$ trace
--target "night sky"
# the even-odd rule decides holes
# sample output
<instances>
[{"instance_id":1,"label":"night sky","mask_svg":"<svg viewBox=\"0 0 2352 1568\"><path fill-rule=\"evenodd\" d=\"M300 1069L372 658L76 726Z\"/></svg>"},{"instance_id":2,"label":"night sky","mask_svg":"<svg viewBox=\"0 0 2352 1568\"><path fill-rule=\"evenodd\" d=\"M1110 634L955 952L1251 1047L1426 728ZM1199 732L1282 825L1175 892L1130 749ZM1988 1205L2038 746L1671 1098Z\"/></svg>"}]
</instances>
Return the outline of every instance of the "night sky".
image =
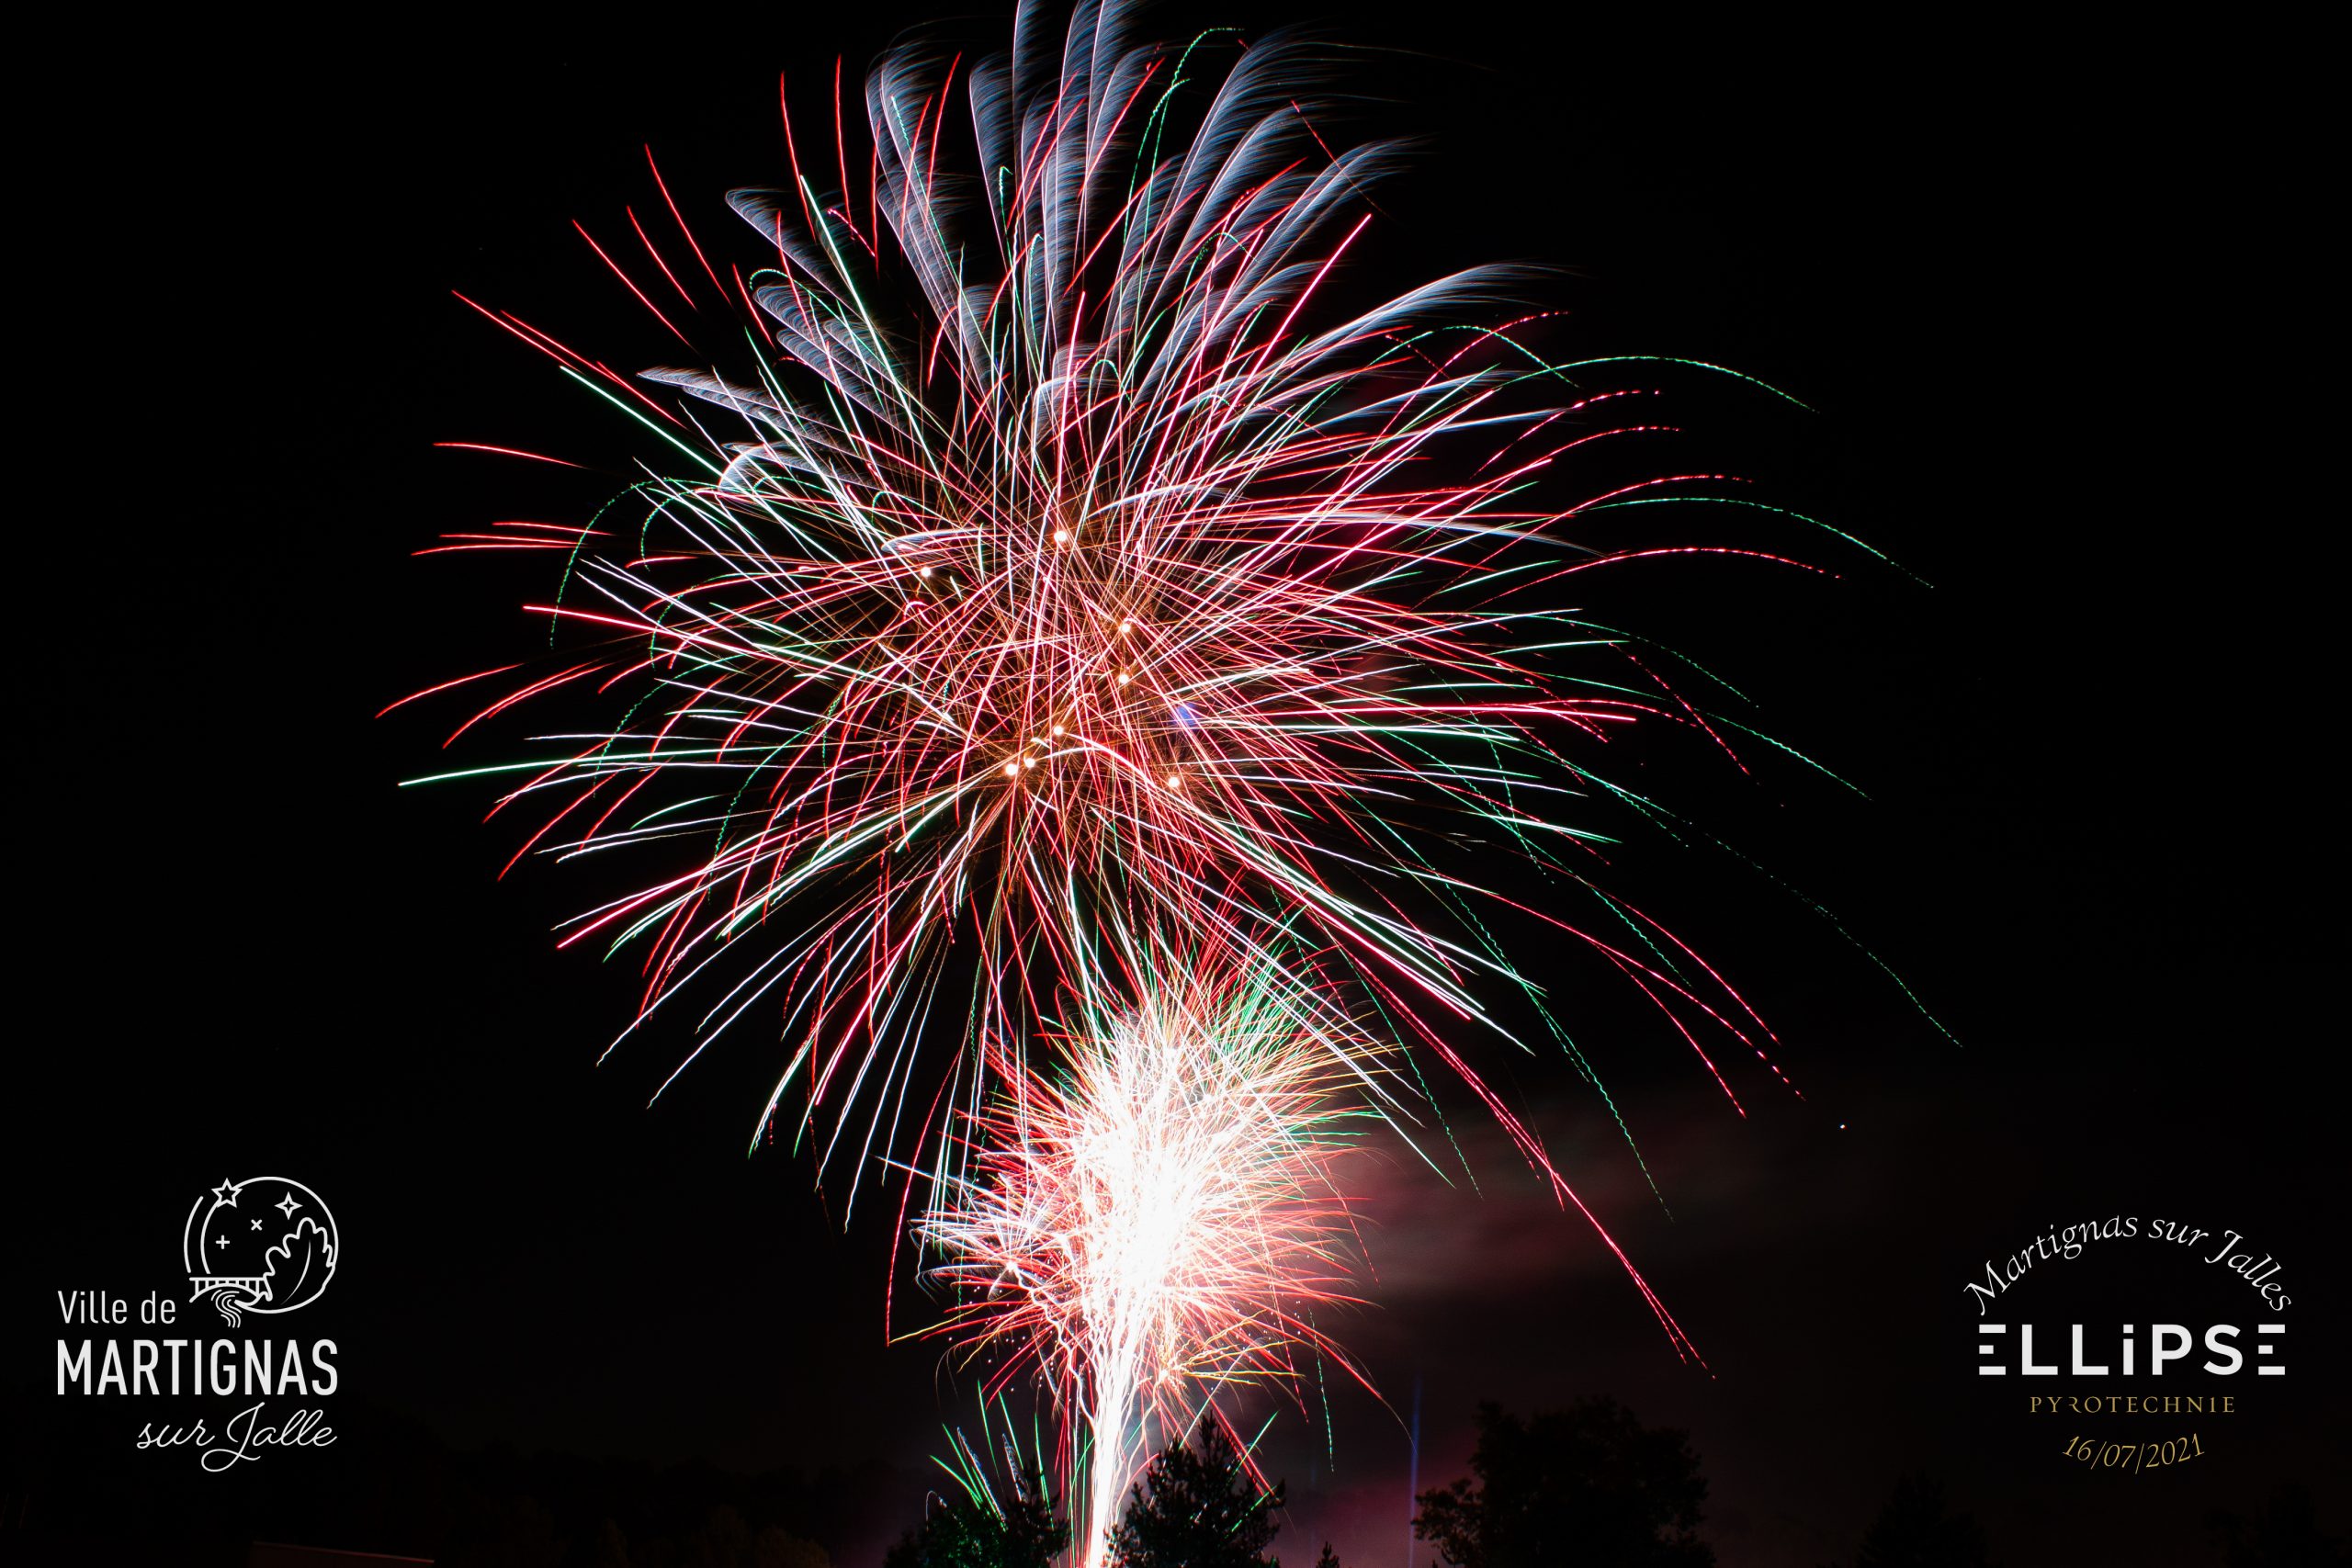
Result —
<instances>
[{"instance_id":1,"label":"night sky","mask_svg":"<svg viewBox=\"0 0 2352 1568\"><path fill-rule=\"evenodd\" d=\"M1686 355L1784 387L1815 412L1682 376L1663 454L1869 540L1908 573L1816 536L1771 538L1828 573L1717 561L1619 571L1589 606L1728 674L1771 732L1860 787L1764 754L1747 772L1679 735L1630 739L1609 758L1768 871L1623 823L1605 874L1719 966L1771 1022L1797 1095L1752 1061L1726 1063L1744 1116L1667 1025L1601 964L1549 963L1570 1025L1620 1100L1659 1193L1565 1061L1484 1059L1708 1358L1683 1365L1606 1253L1475 1115L1455 1118L1475 1191L1380 1145L1356 1166L1374 1304L1335 1327L1387 1401L1334 1387L1329 1446L1294 1409L1276 1423L1270 1467L1291 1483L1285 1559L1331 1538L1351 1567L1406 1560L1409 1491L1461 1474L1479 1399L1530 1411L1602 1393L1690 1434L1711 1483L1708 1534L1727 1566L1845 1559L1902 1472L1938 1475L2009 1562L2209 1561L2203 1518L2303 1479L2343 1534L2342 1371L2338 778L2336 500L2323 456L2318 224L2298 93L2247 84L2262 40L1951 32L1945 17L1723 29L1688 15L1531 22L1468 0L1348 17L1365 126L1425 133L1420 164L1386 189L1363 267L1385 285L1488 258L1553 265L1554 352ZM595 870L529 863L495 880L518 836L466 786L411 789L459 710L370 716L416 688L532 651L537 571L410 553L492 517L576 518L618 486L629 430L451 294L509 309L624 369L677 357L578 238L647 208L646 141L698 231L752 255L719 196L783 177L775 75L787 73L813 124L836 53L857 68L920 12L876 5L635 20L627 30L286 39L230 25L91 45L43 140L18 161L19 400L34 405L15 516L17 1011L9 1114L11 1508L84 1464L110 1475L126 1532L169 1533L177 1493L119 1453L146 1412L54 1395L55 1291L173 1289L187 1204L225 1176L284 1172L330 1198L348 1251L312 1325L344 1347L345 1426L412 1424L448 1445L859 1472L882 1502L829 1545L860 1566L918 1515L928 1459L971 1403L933 1345L887 1343L881 1304L895 1267L900 1330L923 1319L882 1204L844 1215L805 1153L743 1149L782 1053L750 1032L716 1048L649 1108L688 1040L659 1031L594 1062L632 1004L631 971L553 948L552 925L614 889ZM1984 1394L1964 1283L2041 1229L2115 1214L2182 1217L2275 1249L2298 1288L2287 1379L2236 1379L2245 1413L2205 1427L2211 1458L2156 1479L2073 1474L2055 1433ZM2146 1253L2048 1288L2099 1322L2183 1313L2255 1322L2233 1280L2194 1299ZM487 442L605 463L586 476L444 449ZM1330 16L1257 3L1214 9L1249 30ZM268 1461L285 1472L364 1463L359 1443ZM1856 944L1878 953L1958 1039L1944 1035ZM464 755L480 763L533 731L514 722Z\"/></svg>"}]
</instances>

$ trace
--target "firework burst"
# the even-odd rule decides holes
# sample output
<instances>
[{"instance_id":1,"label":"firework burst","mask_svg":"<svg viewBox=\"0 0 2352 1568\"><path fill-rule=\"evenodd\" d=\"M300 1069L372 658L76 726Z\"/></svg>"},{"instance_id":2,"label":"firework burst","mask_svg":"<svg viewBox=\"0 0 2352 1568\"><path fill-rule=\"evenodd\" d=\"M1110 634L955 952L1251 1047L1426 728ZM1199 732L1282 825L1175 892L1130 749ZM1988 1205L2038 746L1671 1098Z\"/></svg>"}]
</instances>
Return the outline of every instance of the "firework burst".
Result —
<instances>
[{"instance_id":1,"label":"firework burst","mask_svg":"<svg viewBox=\"0 0 2352 1568\"><path fill-rule=\"evenodd\" d=\"M1335 1071L1336 1059L1378 1073L1380 1052L1303 1010L1288 991L1188 979L1155 992L1136 1010L1101 1021L1066 1047L1067 1069L1030 1081L965 1131L969 1156L916 1229L942 1259L933 1275L956 1303L941 1327L975 1353L1001 1348L999 1377L1034 1369L1088 1437L1084 1471L1086 1561L1096 1562L1124 1488L1162 1436L1186 1431L1217 1391L1238 1382L1296 1379L1306 1356L1349 1364L1314 1321L1315 1309L1346 1302L1353 1231L1332 1169L1361 1117L1357 1075Z\"/></svg>"},{"instance_id":2,"label":"firework burst","mask_svg":"<svg viewBox=\"0 0 2352 1568\"><path fill-rule=\"evenodd\" d=\"M1715 971L1577 867L1595 836L1563 811L1613 789L1589 764L1613 728L1648 717L1720 731L1568 602L1583 572L1626 558L1695 550L1589 547L1579 520L1713 491L1721 475L1672 475L1563 498L1572 453L1650 433L1624 361L1550 367L1514 337L1510 270L1474 268L1365 307L1344 278L1395 143L1335 144L1312 50L1277 34L1210 71L1208 52L1136 41L1120 0L1080 0L1063 29L1024 3L1010 54L973 64L920 44L892 50L865 81L865 149L838 143L778 189L733 192L765 263L747 276L705 247L661 186L672 227L629 219L636 250L582 236L693 358L628 378L508 313L484 312L640 422L666 456L591 525L507 524L442 546L560 554L552 658L436 686L494 692L449 739L522 704L587 715L522 761L442 775L503 778L496 811L535 816L519 855L636 857L658 871L572 922L564 940L637 954L644 980L637 1025L692 993L705 1043L747 1018L781 1032L786 1060L759 1122L813 1131L858 1182L895 1164L955 1341L1007 1380L1034 1372L1065 1412L1065 1475L1084 1477L1089 1558L1154 1436L1184 1431L1232 1384L1292 1379L1309 1359L1348 1366L1312 1314L1346 1298L1352 1232L1331 1172L1359 1117L1413 1124L1421 1051L1442 1057L1567 1203L1593 1217L1461 1048L1498 989L1553 1028L1543 987L1513 968L1487 913L1501 903L1583 943L1658 1004L1723 1086L1704 1031L1763 1054L1770 1032ZM1599 901L1613 940L1502 890L1501 855ZM1595 1219L1679 1351L1689 1340ZM693 347L718 321L738 340L710 359Z\"/></svg>"},{"instance_id":3,"label":"firework burst","mask_svg":"<svg viewBox=\"0 0 2352 1568\"><path fill-rule=\"evenodd\" d=\"M1474 910L1487 885L1467 842L1556 867L1586 840L1559 808L1601 784L1566 752L1645 714L1703 724L1694 709L1633 677L1560 676L1563 654L1616 640L1562 609L1574 575L1611 559L1573 543L1577 513L1658 499L1712 477L1666 478L1544 509L1532 491L1570 449L1659 427L1612 415L1638 388L1582 391L1473 315L1493 313L1513 277L1493 267L1449 276L1364 310L1326 299L1369 219L1363 192L1398 156L1390 142L1332 148L1308 95L1319 66L1297 38L1261 40L1215 79L1193 54L1131 39L1127 6L1087 0L1057 39L1041 6L1022 9L1011 54L972 66L919 45L888 53L867 78L865 177L798 163L788 188L733 193L771 265L725 277L682 220L665 245L631 217L642 260L589 243L664 325L741 308L740 364L649 372L669 403L510 315L494 318L639 418L683 466L639 483L642 519L567 530L525 524L447 547L560 550L570 558L552 617L569 652L551 667L487 672L504 687L463 728L523 702L592 692L619 720L484 773L513 779L499 808L539 813L525 848L564 858L653 849L666 872L578 919L564 939L641 953L644 1018L698 985L706 1039L752 1015L779 1022L789 1054L764 1116L831 1107L827 1155L847 1136L859 1156L931 1136L989 1091L967 1050L945 1048L948 1093L918 1067L918 1043L1025 1037L1091 933L1129 945L1185 930L1306 989L1346 982L1502 1110L1458 1053L1458 1020L1482 1020L1481 976L1533 996ZM1684 1022L1713 1021L1752 1046L1766 1038L1742 1002L1636 912L1609 901L1633 942L1573 931ZM1529 1158L1550 1173L1535 1140L1506 1115Z\"/></svg>"}]
</instances>

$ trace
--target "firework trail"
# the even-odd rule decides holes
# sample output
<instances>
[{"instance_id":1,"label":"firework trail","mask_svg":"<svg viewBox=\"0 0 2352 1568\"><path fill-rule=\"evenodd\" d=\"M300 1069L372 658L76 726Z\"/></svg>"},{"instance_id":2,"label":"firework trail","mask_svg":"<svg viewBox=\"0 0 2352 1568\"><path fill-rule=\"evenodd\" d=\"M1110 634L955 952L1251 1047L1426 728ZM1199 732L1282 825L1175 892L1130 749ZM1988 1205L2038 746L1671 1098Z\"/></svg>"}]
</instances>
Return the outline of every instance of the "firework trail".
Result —
<instances>
[{"instance_id":1,"label":"firework trail","mask_svg":"<svg viewBox=\"0 0 2352 1568\"><path fill-rule=\"evenodd\" d=\"M958 1427L945 1430L947 1454L933 1457L952 1489L933 1495L944 1519L927 1508L925 1524L918 1528L918 1538L930 1536L934 1526L944 1523L947 1540L928 1541L920 1560L934 1562L1027 1564L1041 1562L1069 1546L1070 1531L1048 1479L1048 1442L1033 1419L1026 1439L1008 1405L983 1400L978 1410L979 1434L977 1439Z\"/></svg>"},{"instance_id":2,"label":"firework trail","mask_svg":"<svg viewBox=\"0 0 2352 1568\"><path fill-rule=\"evenodd\" d=\"M1064 1072L1008 1079L1025 1088L964 1131L970 1156L917 1224L919 1237L943 1258L932 1276L956 1302L940 1328L975 1353L1003 1348L998 1378L1035 1369L1087 1436L1085 1455L1065 1454L1065 1474L1085 1473L1081 1540L1087 1563L1097 1562L1125 1488L1165 1436L1187 1431L1217 1391L1238 1382L1296 1378L1303 1355L1350 1365L1312 1320L1313 1308L1348 1302L1346 1259L1354 1234L1331 1171L1364 1112L1334 1060L1365 1058L1377 1072L1381 1054L1278 987L1204 984L1194 970L1126 1014L1097 1021L1067 1048Z\"/></svg>"}]
</instances>

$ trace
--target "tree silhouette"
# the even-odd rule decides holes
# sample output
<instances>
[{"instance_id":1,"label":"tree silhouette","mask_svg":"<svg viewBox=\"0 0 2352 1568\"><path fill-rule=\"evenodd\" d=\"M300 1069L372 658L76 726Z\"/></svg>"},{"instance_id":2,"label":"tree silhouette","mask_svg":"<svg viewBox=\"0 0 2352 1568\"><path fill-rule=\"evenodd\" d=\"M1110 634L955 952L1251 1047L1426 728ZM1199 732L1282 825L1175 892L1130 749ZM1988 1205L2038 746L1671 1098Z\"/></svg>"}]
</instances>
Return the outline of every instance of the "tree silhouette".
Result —
<instances>
[{"instance_id":1,"label":"tree silhouette","mask_svg":"<svg viewBox=\"0 0 2352 1568\"><path fill-rule=\"evenodd\" d=\"M1341 1568L1330 1543L1327 1540L1323 1545L1317 1560L1316 1568Z\"/></svg>"},{"instance_id":2,"label":"tree silhouette","mask_svg":"<svg viewBox=\"0 0 2352 1568\"><path fill-rule=\"evenodd\" d=\"M778 1526L771 1525L761 1530L752 1541L751 1568L830 1568L830 1557L820 1545L794 1535Z\"/></svg>"},{"instance_id":3,"label":"tree silhouette","mask_svg":"<svg viewBox=\"0 0 2352 1568\"><path fill-rule=\"evenodd\" d=\"M2229 1511L2218 1511L2210 1517L2210 1526L2220 1539L2226 1568L2342 1568L2352 1561L2343 1545L2321 1531L2311 1491L2298 1483L2281 1483L2262 1515L2252 1518Z\"/></svg>"},{"instance_id":4,"label":"tree silhouette","mask_svg":"<svg viewBox=\"0 0 2352 1568\"><path fill-rule=\"evenodd\" d=\"M1002 1505L960 1495L945 1500L885 1555L883 1568L1050 1568L1056 1556L1070 1544L1070 1527L1066 1519L1058 1517L1052 1496L1040 1477Z\"/></svg>"},{"instance_id":5,"label":"tree silhouette","mask_svg":"<svg viewBox=\"0 0 2352 1568\"><path fill-rule=\"evenodd\" d=\"M1447 1564L1464 1568L1712 1568L1713 1551L1692 1533L1700 1521L1707 1485L1682 1430L1643 1427L1626 1408L1605 1397L1523 1421L1491 1404L1479 1407L1479 1439L1472 1459L1473 1476L1419 1495L1415 1536L1436 1545Z\"/></svg>"},{"instance_id":6,"label":"tree silhouette","mask_svg":"<svg viewBox=\"0 0 2352 1568\"><path fill-rule=\"evenodd\" d=\"M749 1527L741 1513L730 1506L721 1505L709 1509L700 1529L684 1540L689 1568L745 1568L752 1539Z\"/></svg>"},{"instance_id":7,"label":"tree silhouette","mask_svg":"<svg viewBox=\"0 0 2352 1568\"><path fill-rule=\"evenodd\" d=\"M1971 1515L1948 1513L1941 1486L1923 1474L1902 1476L1892 1495L1864 1536L1856 1568L1989 1568L1985 1533Z\"/></svg>"},{"instance_id":8,"label":"tree silhouette","mask_svg":"<svg viewBox=\"0 0 2352 1568\"><path fill-rule=\"evenodd\" d=\"M626 1535L615 1520L606 1516L598 1522L588 1561L589 1568L633 1568Z\"/></svg>"},{"instance_id":9,"label":"tree silhouette","mask_svg":"<svg viewBox=\"0 0 2352 1568\"><path fill-rule=\"evenodd\" d=\"M1132 1490L1124 1515L1111 1536L1111 1562L1119 1568L1272 1568L1275 1562L1262 1554L1280 1527L1273 1517L1282 1506L1285 1488L1279 1483L1269 1492L1261 1490L1221 1430L1212 1422L1205 1426L1198 1452L1179 1439L1148 1463L1142 1482Z\"/></svg>"}]
</instances>

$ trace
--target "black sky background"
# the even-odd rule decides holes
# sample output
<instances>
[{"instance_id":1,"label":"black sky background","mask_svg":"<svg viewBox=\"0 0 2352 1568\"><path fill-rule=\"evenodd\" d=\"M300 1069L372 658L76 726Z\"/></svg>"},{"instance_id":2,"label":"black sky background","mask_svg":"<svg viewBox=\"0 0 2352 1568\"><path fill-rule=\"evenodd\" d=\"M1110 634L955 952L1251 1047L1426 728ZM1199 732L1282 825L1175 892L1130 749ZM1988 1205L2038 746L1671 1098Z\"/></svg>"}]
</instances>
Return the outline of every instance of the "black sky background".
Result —
<instances>
[{"instance_id":1,"label":"black sky background","mask_svg":"<svg viewBox=\"0 0 2352 1568\"><path fill-rule=\"evenodd\" d=\"M1738 1066L1742 1118L1640 1000L1562 961L1571 1020L1623 1100L1670 1219L1592 1098L1555 1061L1498 1070L1709 1359L1683 1367L1605 1254L1474 1125L1475 1197L1391 1158L1363 1175L1377 1305L1341 1328L1393 1407L1335 1393L1335 1453L1278 1424L1298 1552L1329 1533L1352 1565L1403 1553L1416 1389L1424 1486L1459 1473L1477 1399L1532 1409L1605 1392L1694 1434L1724 1563L1809 1563L1845 1554L1903 1470L1939 1473L2011 1562L2205 1562L2204 1511L2342 1473L2341 1150L2335 559L2316 195L2300 93L2257 82L2294 44L1877 18L1865 30L1645 15L1530 18L1481 1L1333 17L1255 3L1216 11L1250 30L1306 18L1365 44L1378 125L1426 132L1424 161L1385 193L1370 268L1385 282L1492 257L1550 263L1569 317L1555 349L1690 355L1782 386L1817 412L1677 378L1678 455L1870 541L1933 587L1822 538L1778 537L1836 577L1682 564L1609 585L1609 610L1737 682L1770 728L1869 794L1766 760L1751 776L1670 739L1628 749L1693 815L1832 909L1951 1028L1955 1046L1827 924L1728 857L1635 840L1610 874L1722 967L1773 1023L1803 1100ZM7 1131L18 1222L6 1347L17 1427L43 1476L104 1470L129 1529L168 1531L184 1496L116 1454L144 1414L68 1408L50 1392L57 1290L170 1288L187 1201L225 1175L293 1174L331 1199L348 1249L322 1317L346 1348L349 1422L413 1420L449 1443L860 1472L889 1507L832 1545L857 1564L912 1517L941 1427L970 1417L934 1347L885 1343L889 1216L817 1193L808 1156L742 1150L775 1062L754 1040L715 1051L649 1109L684 1042L657 1036L594 1065L630 1003L629 976L552 949L551 925L609 889L573 867L495 873L516 841L466 789L400 790L462 714L370 717L397 695L530 649L532 575L410 557L443 531L593 506L611 483L433 447L475 440L614 462L628 432L450 296L462 289L627 367L676 357L569 227L622 228L650 143L696 228L731 239L721 192L781 177L775 72L814 118L836 52L856 68L917 13L786 9L508 34L398 24L345 40L221 27L93 42L62 73L16 183L31 421L17 515L18 1014ZM2247 1414L2205 1428L2211 1461L2152 1481L2070 1473L2056 1433L1990 1413L1960 1285L2043 1227L2115 1213L2243 1230L2290 1264L2292 1378L2239 1382ZM2254 1321L2224 1280L2193 1305L2145 1255L2064 1286L2111 1320L2165 1302Z\"/></svg>"}]
</instances>

